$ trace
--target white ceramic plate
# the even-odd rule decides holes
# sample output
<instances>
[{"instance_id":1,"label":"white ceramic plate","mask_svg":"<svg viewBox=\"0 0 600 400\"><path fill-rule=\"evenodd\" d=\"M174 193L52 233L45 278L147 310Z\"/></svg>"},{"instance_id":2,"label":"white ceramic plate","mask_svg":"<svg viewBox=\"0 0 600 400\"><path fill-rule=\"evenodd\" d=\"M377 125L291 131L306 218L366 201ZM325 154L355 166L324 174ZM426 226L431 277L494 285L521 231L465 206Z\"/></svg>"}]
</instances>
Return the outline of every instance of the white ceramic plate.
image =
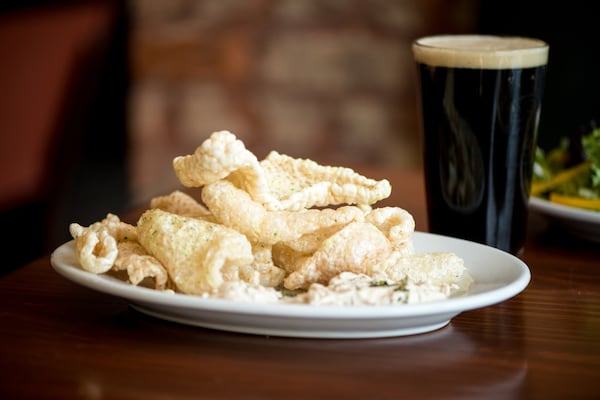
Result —
<instances>
[{"instance_id":1,"label":"white ceramic plate","mask_svg":"<svg viewBox=\"0 0 600 400\"><path fill-rule=\"evenodd\" d=\"M206 299L189 295L161 292L142 287L136 287L107 275L95 275L82 270L74 254L74 242L70 241L57 248L51 256L51 263L56 272L75 283L106 294L126 299L136 310L155 317L180 323L222 330L264 335L321 338L365 338L410 335L436 330L448 324L450 320L461 312L493 305L509 299L524 290L530 281L530 272L526 264L516 257L494 248L463 240L427 233L417 232L413 235L416 252L430 252L437 251L454 252L463 258L475 282L468 295L447 300L428 303L386 306L314 306L295 304L253 304L220 299Z\"/></svg>"},{"instance_id":2,"label":"white ceramic plate","mask_svg":"<svg viewBox=\"0 0 600 400\"><path fill-rule=\"evenodd\" d=\"M581 238L597 242L600 242L600 212L590 211L582 209L554 203L537 197L531 197L529 203L531 209L545 216L548 220L562 228L573 235Z\"/></svg>"}]
</instances>

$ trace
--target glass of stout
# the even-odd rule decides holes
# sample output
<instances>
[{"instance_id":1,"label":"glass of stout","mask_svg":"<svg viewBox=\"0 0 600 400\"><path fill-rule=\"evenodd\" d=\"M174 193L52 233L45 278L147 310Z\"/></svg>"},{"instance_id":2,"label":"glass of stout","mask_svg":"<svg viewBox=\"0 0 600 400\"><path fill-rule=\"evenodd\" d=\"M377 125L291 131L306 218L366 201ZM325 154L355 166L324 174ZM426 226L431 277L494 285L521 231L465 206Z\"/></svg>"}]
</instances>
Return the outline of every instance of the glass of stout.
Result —
<instances>
[{"instance_id":1,"label":"glass of stout","mask_svg":"<svg viewBox=\"0 0 600 400\"><path fill-rule=\"evenodd\" d=\"M528 202L549 49L548 43L532 38L481 35L442 35L419 38L413 44L412 49L418 72L418 95L420 111L429 232L462 238L492 246L516 255L521 255L524 245L528 212Z\"/></svg>"}]
</instances>

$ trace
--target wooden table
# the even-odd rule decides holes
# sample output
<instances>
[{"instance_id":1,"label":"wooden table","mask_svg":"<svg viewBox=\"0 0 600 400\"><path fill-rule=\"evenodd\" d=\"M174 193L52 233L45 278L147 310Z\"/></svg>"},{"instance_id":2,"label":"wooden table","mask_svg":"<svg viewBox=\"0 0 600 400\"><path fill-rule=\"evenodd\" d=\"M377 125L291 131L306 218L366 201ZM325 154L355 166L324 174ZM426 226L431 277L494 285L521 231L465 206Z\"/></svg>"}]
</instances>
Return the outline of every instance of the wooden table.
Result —
<instances>
[{"instance_id":1,"label":"wooden table","mask_svg":"<svg viewBox=\"0 0 600 400\"><path fill-rule=\"evenodd\" d=\"M420 335L379 339L343 340L281 338L231 333L176 324L146 316L130 308L126 302L76 285L53 272L47 255L0 279L0 399L196 399L267 398L290 399L344 399L451 398L500 399L532 398L541 399L600 399L600 245L575 240L549 228L539 215L531 215L524 258L532 273L532 280L524 292L501 304L462 313L440 330ZM415 216L418 230L426 230L423 188L419 172L365 168L360 171L377 178L388 177L394 186L392 197L383 203L405 207Z\"/></svg>"}]
</instances>

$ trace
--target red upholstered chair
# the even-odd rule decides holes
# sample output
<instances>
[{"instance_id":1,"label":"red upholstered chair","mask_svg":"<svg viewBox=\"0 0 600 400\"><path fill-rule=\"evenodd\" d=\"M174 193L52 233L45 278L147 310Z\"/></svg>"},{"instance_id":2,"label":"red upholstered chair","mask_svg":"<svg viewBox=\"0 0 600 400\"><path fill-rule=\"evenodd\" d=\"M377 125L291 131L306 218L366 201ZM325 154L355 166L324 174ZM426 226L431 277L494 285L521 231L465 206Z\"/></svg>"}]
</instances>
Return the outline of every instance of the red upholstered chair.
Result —
<instances>
[{"instance_id":1,"label":"red upholstered chair","mask_svg":"<svg viewBox=\"0 0 600 400\"><path fill-rule=\"evenodd\" d=\"M3 234L2 255L0 271L5 271L24 263L51 249L56 243L52 243L51 234L66 188L80 160L85 134L85 122L99 89L102 67L106 62L120 8L117 1L90 1L86 2L45 2L39 6L6 8L0 14L0 211Z\"/></svg>"}]
</instances>

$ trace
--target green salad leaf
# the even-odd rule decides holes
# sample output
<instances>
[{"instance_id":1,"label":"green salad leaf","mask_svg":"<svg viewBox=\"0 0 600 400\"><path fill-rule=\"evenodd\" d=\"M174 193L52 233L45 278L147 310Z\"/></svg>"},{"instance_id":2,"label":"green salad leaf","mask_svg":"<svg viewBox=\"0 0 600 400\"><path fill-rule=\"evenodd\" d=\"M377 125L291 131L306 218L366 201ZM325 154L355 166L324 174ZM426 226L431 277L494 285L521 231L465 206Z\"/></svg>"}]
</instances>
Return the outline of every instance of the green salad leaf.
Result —
<instances>
[{"instance_id":1,"label":"green salad leaf","mask_svg":"<svg viewBox=\"0 0 600 400\"><path fill-rule=\"evenodd\" d=\"M582 137L582 146L587 159L591 161L590 174L590 188L596 192L596 196L600 198L600 128L596 128L589 134Z\"/></svg>"},{"instance_id":2,"label":"green salad leaf","mask_svg":"<svg viewBox=\"0 0 600 400\"><path fill-rule=\"evenodd\" d=\"M558 146L547 152L540 148L536 149L533 174L532 195L563 202L567 204L584 204L583 207L595 209L600 199L600 128L595 128L582 135L574 138L564 137ZM581 202L581 200L592 200L592 203Z\"/></svg>"}]
</instances>

